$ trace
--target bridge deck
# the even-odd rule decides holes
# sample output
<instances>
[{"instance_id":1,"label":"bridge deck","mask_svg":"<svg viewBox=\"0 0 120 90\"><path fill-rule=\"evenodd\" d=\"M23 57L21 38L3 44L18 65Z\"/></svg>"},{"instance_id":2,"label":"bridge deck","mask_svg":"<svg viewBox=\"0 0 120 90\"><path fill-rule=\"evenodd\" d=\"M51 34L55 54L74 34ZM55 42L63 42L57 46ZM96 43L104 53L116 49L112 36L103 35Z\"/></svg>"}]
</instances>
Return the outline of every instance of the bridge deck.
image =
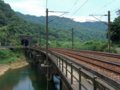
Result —
<instances>
[{"instance_id":1,"label":"bridge deck","mask_svg":"<svg viewBox=\"0 0 120 90\"><path fill-rule=\"evenodd\" d=\"M102 54L90 52L80 52L58 49L49 49L48 55L57 67L61 73L66 79L73 89L74 90L120 90L120 55ZM46 52L44 49L34 48L26 48L37 52L38 52L46 54Z\"/></svg>"},{"instance_id":2,"label":"bridge deck","mask_svg":"<svg viewBox=\"0 0 120 90\"><path fill-rule=\"evenodd\" d=\"M62 56L68 58L70 60L74 61L72 62L71 63L70 61L68 66L67 64L67 70L66 67L66 62L62 62L62 59L59 63L59 59L57 63L57 57L56 59L54 58L51 59L54 60L55 63L58 64L58 68L60 69L64 76L68 77L67 78L67 80L71 83L71 65L70 64L72 64L70 63L75 64L73 62L76 62L78 65L79 63L82 64L76 60L75 59L65 55L55 52L54 53L60 56ZM90 90L94 90L94 82L91 81L93 80L85 77L83 76L85 75L81 76L81 90ZM79 84L80 84L78 80L79 80L79 72L75 69L73 69L72 73L73 71L73 81L71 85L73 85L71 86L75 89L73 90L80 90L79 88ZM103 86L107 87L106 90L107 90L108 87L110 90L116 90L108 84L107 85L104 81L97 77L96 81L98 81L103 84L105 85ZM94 79L95 76L96 78L96 75L89 72L90 71L83 70L81 71L87 74L87 75ZM81 67L79 65L75 67ZM66 76L66 72L67 72L67 76Z\"/></svg>"}]
</instances>

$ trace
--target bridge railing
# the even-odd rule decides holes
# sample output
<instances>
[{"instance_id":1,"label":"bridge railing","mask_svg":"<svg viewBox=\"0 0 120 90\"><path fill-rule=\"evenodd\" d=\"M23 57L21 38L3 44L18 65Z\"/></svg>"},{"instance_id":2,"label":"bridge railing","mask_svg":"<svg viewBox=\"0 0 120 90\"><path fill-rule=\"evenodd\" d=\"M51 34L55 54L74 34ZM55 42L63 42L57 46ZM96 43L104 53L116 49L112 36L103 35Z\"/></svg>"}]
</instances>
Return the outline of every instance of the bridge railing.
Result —
<instances>
[{"instance_id":1,"label":"bridge railing","mask_svg":"<svg viewBox=\"0 0 120 90\"><path fill-rule=\"evenodd\" d=\"M49 51L48 56L49 54L49 59L50 57L52 61L57 67L64 77L65 77L69 84L70 85L72 86L73 90L119 90L119 88L117 88L113 85L109 83L106 82L106 80L103 80L106 78L100 79L102 78L98 76L87 68L83 67L83 65L81 65L75 62L74 61L73 59L66 57L58 53ZM31 50L35 50L34 51L46 54L45 50L43 49L40 50L40 49L31 48Z\"/></svg>"},{"instance_id":2,"label":"bridge railing","mask_svg":"<svg viewBox=\"0 0 120 90\"><path fill-rule=\"evenodd\" d=\"M72 86L73 90L118 90L112 87L112 86L108 84L103 80L98 77L92 73L91 73L87 70L86 70L81 66L76 64L70 60L70 59L60 55L60 54L55 53L51 52L50 51L48 55L53 59L51 59L59 69L63 75L64 75L71 86Z\"/></svg>"}]
</instances>

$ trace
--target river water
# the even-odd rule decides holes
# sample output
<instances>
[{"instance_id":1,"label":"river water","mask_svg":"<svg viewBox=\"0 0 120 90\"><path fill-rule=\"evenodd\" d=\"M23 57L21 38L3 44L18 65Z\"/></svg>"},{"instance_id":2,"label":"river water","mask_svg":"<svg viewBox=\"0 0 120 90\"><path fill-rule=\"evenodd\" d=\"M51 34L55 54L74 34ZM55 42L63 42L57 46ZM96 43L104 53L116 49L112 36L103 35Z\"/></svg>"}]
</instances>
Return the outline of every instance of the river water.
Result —
<instances>
[{"instance_id":1,"label":"river water","mask_svg":"<svg viewBox=\"0 0 120 90\"><path fill-rule=\"evenodd\" d=\"M47 90L47 83L45 75L41 75L40 72L39 72L35 69L32 68L28 66L29 67L25 67L20 69L15 70L11 70L7 72L6 73L6 74L0 77L0 90ZM50 81L48 86L49 90L54 90L53 85L52 81L51 83Z\"/></svg>"}]
</instances>

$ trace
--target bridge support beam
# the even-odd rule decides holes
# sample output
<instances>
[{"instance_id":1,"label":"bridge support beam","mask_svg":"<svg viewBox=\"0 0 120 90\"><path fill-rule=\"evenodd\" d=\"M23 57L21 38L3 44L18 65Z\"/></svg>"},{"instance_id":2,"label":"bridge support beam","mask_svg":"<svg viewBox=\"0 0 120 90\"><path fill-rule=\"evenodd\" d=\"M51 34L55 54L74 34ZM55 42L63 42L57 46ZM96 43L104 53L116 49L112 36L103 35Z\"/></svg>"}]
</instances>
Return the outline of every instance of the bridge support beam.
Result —
<instances>
[{"instance_id":1,"label":"bridge support beam","mask_svg":"<svg viewBox=\"0 0 120 90\"><path fill-rule=\"evenodd\" d=\"M82 90L81 85L81 68L77 69L80 71L78 71L79 73L79 90Z\"/></svg>"},{"instance_id":2,"label":"bridge support beam","mask_svg":"<svg viewBox=\"0 0 120 90\"><path fill-rule=\"evenodd\" d=\"M96 79L98 77L94 77L93 80L93 86L94 88L92 89L97 90L97 86Z\"/></svg>"}]
</instances>

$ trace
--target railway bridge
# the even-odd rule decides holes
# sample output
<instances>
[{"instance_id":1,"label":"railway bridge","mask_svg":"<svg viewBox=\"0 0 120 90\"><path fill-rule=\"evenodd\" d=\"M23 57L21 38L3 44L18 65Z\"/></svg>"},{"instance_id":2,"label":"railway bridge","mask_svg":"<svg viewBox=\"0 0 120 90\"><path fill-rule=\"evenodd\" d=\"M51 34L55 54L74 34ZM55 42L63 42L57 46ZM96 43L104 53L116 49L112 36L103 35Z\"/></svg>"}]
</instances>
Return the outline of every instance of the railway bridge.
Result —
<instances>
[{"instance_id":1,"label":"railway bridge","mask_svg":"<svg viewBox=\"0 0 120 90\"><path fill-rule=\"evenodd\" d=\"M27 59L30 64L36 66L47 76L48 80L54 79L54 75L56 75L60 77L60 90L120 90L120 55L107 53L91 51L79 51L63 49L49 48L47 52L46 51L45 49L30 47L26 48L24 48L25 50L25 55Z\"/></svg>"}]
</instances>

